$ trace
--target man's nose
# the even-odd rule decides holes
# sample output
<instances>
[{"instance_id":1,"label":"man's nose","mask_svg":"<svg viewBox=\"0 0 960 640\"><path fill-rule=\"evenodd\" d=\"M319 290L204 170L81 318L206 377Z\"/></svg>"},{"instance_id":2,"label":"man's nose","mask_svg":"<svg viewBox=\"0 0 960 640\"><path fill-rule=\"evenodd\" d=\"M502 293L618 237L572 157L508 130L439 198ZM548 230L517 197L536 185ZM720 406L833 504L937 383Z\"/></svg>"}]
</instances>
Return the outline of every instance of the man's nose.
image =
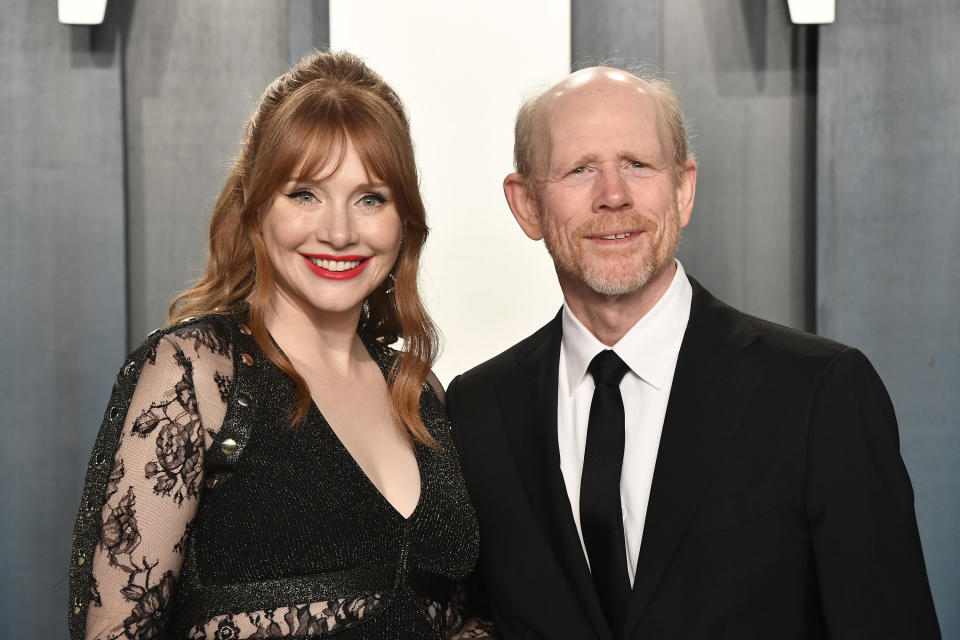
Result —
<instances>
[{"instance_id":1,"label":"man's nose","mask_svg":"<svg viewBox=\"0 0 960 640\"><path fill-rule=\"evenodd\" d=\"M630 207L632 203L625 179L618 167L605 167L600 170L595 186L596 192L594 202L594 211L618 211L624 208Z\"/></svg>"}]
</instances>

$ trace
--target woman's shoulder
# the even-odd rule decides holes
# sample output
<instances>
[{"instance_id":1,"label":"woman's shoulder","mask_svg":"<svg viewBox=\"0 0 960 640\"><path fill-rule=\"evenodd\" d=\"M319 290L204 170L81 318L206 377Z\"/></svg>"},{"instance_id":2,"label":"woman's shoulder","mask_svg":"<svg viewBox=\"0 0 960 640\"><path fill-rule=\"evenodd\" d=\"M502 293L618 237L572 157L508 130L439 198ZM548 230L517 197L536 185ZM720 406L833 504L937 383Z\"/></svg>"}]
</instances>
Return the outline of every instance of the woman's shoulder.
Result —
<instances>
[{"instance_id":1,"label":"woman's shoulder","mask_svg":"<svg viewBox=\"0 0 960 640\"><path fill-rule=\"evenodd\" d=\"M142 364L155 364L158 352L172 349L183 357L193 362L212 361L229 361L233 360L234 346L242 335L250 336L250 329L246 326L247 315L245 306L224 311L220 311L195 317L188 317L168 326L156 329L149 334L141 344L132 351L126 360Z\"/></svg>"}]
</instances>

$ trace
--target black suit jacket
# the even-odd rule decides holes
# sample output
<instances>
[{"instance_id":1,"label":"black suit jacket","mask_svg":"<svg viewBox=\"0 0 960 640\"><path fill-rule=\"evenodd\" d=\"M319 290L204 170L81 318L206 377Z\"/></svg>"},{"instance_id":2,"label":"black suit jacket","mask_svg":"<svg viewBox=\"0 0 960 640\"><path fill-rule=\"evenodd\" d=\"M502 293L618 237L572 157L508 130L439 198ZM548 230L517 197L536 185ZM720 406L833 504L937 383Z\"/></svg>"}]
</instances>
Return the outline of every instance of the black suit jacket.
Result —
<instances>
[{"instance_id":1,"label":"black suit jacket","mask_svg":"<svg viewBox=\"0 0 960 640\"><path fill-rule=\"evenodd\" d=\"M901 457L894 411L879 377L862 353L837 343L747 316L721 303L691 279L694 290L690 320L682 343L660 442L624 639L687 639L940 638L926 573L914 513L912 488ZM480 521L481 553L476 576L502 638L612 639L591 582L560 471L556 419L561 320L557 318L509 350L455 379L446 393L464 473Z\"/></svg>"}]
</instances>

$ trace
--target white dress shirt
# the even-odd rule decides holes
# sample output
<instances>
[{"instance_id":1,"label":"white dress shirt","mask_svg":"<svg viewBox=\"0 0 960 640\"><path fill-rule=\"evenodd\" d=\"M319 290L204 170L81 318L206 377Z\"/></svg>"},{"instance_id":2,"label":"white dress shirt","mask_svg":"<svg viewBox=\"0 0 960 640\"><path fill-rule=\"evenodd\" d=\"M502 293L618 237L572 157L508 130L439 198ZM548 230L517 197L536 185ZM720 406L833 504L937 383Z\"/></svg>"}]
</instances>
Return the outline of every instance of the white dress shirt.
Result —
<instances>
[{"instance_id":1,"label":"white dress shirt","mask_svg":"<svg viewBox=\"0 0 960 640\"><path fill-rule=\"evenodd\" d=\"M677 269L672 282L662 297L611 349L630 367L620 384L625 416L625 445L620 485L628 575L633 584L656 459L669 396L681 343L690 315L692 288L680 263L676 261ZM595 385L587 370L589 363L601 351L608 348L589 332L564 302L562 314L562 338L559 365L557 420L561 470L581 543L583 539L580 521L580 487L590 407Z\"/></svg>"}]
</instances>

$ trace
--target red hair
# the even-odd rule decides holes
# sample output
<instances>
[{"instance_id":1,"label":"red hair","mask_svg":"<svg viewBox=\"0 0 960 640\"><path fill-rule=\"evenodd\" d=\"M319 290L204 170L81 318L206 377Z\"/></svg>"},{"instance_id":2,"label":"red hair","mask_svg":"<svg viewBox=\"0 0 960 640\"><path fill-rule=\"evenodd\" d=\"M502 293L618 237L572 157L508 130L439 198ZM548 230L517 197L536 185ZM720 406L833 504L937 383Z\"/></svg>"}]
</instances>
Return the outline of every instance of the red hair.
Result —
<instances>
[{"instance_id":1,"label":"red hair","mask_svg":"<svg viewBox=\"0 0 960 640\"><path fill-rule=\"evenodd\" d=\"M259 229L259 213L287 181L315 177L322 169L333 174L342 162L349 138L368 172L390 187L405 233L394 270L395 284L382 283L368 296L358 328L386 346L403 338L403 347L387 379L392 407L412 437L431 446L435 443L419 416L420 395L438 350L438 334L424 307L417 286L420 255L428 233L407 116L398 95L358 57L345 52L313 52L269 85L247 124L243 144L211 215L208 265L194 286L177 296L170 305L168 322L225 309L243 300L249 301L252 335L267 357L295 381L297 391L293 422L302 422L310 407L310 394L306 383L270 339L263 316L273 289L274 275Z\"/></svg>"}]
</instances>

